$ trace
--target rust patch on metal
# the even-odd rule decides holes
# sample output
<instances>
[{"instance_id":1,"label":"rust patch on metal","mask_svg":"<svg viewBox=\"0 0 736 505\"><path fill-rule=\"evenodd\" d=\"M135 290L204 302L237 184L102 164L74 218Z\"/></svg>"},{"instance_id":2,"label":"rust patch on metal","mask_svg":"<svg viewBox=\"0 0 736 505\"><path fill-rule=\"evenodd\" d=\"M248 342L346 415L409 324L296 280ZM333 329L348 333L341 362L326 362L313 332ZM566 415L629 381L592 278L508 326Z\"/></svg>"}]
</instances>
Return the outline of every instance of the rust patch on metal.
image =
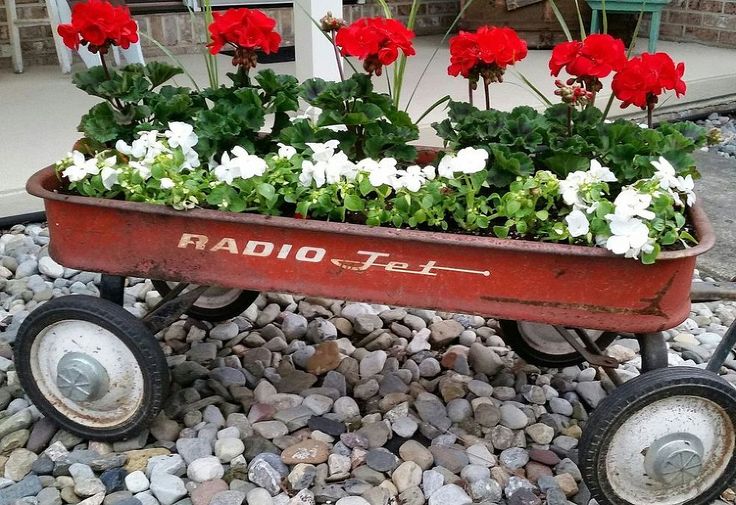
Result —
<instances>
[{"instance_id":1,"label":"rust patch on metal","mask_svg":"<svg viewBox=\"0 0 736 505\"><path fill-rule=\"evenodd\" d=\"M651 297L640 299L647 304L641 308L632 308L609 306L603 306L591 304L547 301L531 300L526 300L509 297L489 296L487 295L479 297L484 301L499 303L510 303L533 306L583 311L588 311L606 314L619 314L642 315L652 316L666 318L667 314L660 307L661 300L668 291L675 279L674 273L667 282Z\"/></svg>"}]
</instances>

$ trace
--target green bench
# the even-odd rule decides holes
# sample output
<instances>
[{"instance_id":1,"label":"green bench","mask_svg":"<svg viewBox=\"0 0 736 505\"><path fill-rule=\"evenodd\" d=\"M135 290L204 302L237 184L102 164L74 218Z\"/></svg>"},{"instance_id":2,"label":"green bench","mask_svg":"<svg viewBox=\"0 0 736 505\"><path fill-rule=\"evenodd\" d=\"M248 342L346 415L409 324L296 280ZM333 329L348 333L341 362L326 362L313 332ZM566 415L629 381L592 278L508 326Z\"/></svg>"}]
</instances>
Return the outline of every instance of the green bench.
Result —
<instances>
[{"instance_id":1,"label":"green bench","mask_svg":"<svg viewBox=\"0 0 736 505\"><path fill-rule=\"evenodd\" d=\"M656 51L657 44L662 13L662 9L668 4L670 0L647 0L644 2L641 0L607 0L605 3L605 11L608 13L624 12L629 13L638 13L642 11L646 13L651 13L649 36L648 52L652 53ZM590 32L596 34L599 30L599 19L604 7L604 2L597 0L588 0L592 13Z\"/></svg>"}]
</instances>

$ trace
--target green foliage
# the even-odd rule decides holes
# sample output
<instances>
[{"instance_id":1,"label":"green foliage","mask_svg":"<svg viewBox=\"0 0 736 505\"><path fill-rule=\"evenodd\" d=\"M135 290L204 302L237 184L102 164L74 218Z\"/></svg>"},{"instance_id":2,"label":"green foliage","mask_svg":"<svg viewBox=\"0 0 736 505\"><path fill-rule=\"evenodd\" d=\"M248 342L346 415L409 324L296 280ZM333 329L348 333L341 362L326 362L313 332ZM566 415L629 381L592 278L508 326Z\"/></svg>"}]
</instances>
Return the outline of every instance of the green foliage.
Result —
<instances>
[{"instance_id":1,"label":"green foliage","mask_svg":"<svg viewBox=\"0 0 736 505\"><path fill-rule=\"evenodd\" d=\"M302 146L306 142L320 142L330 137L340 140L340 148L352 159L393 157L401 161L412 161L416 156L416 149L407 143L418 139L418 128L413 123L407 113L398 109L388 95L373 92L373 83L368 75L356 74L342 82L327 82L321 79L309 79L299 87L299 96L310 105L322 110L314 128L310 128L307 122L297 122L281 131L281 142L295 146ZM345 127L346 131L333 132L328 127L333 126Z\"/></svg>"},{"instance_id":2,"label":"green foliage","mask_svg":"<svg viewBox=\"0 0 736 505\"><path fill-rule=\"evenodd\" d=\"M529 175L538 170L549 170L564 179L570 172L587 169L591 159L597 159L604 165L610 167L623 185L652 176L654 169L650 162L663 155L675 168L679 175L698 175L691 153L706 143L706 130L690 122L664 123L653 129L646 129L628 120L621 119L611 123L602 123L602 113L594 107L572 110L572 128L568 131L568 107L564 104L553 105L541 113L527 106L518 107L510 112L480 110L464 102L450 102L447 119L432 125L447 147L456 150L466 147L484 147L492 154L489 167L489 182L492 187L507 188L518 175Z\"/></svg>"}]
</instances>

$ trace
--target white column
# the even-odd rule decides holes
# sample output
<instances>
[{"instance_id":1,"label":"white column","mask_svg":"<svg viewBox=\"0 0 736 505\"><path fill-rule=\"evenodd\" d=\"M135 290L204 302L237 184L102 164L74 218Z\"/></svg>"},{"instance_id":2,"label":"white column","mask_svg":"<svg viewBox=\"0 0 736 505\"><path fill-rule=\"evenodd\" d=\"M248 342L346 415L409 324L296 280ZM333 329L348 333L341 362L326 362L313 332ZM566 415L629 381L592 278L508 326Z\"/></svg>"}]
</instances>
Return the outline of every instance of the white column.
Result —
<instances>
[{"instance_id":1,"label":"white column","mask_svg":"<svg viewBox=\"0 0 736 505\"><path fill-rule=\"evenodd\" d=\"M294 26L296 77L301 81L313 77L317 77L327 80L335 81L339 80L339 73L335 59L333 46L313 21L318 21L330 11L337 18L343 18L343 9L342 0L294 0L293 14L294 18L293 28Z\"/></svg>"}]
</instances>

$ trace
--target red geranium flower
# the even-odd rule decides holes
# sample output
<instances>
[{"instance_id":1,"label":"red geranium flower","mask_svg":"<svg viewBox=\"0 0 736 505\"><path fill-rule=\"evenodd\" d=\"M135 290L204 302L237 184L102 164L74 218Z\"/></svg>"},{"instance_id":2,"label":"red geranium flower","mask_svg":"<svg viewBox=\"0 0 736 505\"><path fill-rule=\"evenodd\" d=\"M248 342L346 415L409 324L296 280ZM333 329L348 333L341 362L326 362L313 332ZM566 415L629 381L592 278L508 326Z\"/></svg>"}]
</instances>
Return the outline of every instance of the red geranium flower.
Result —
<instances>
[{"instance_id":1,"label":"red geranium flower","mask_svg":"<svg viewBox=\"0 0 736 505\"><path fill-rule=\"evenodd\" d=\"M519 38L517 34L513 29L506 27L494 27L482 26L475 33L462 31L450 40L450 65L447 72L454 76L461 75L476 82L482 75L486 82L501 81L504 71L508 65L512 65L526 57L528 51L526 42Z\"/></svg>"},{"instance_id":2,"label":"red geranium flower","mask_svg":"<svg viewBox=\"0 0 736 505\"><path fill-rule=\"evenodd\" d=\"M673 90L678 97L684 94L686 90L686 85L682 78L684 71L684 63L675 64L671 57L665 53L644 53L640 56L633 58L613 77L612 88L615 96L622 101L621 107L624 108L632 104L644 109L655 104L659 95L666 90Z\"/></svg>"},{"instance_id":3,"label":"red geranium flower","mask_svg":"<svg viewBox=\"0 0 736 505\"><path fill-rule=\"evenodd\" d=\"M276 21L259 10L244 8L230 9L222 13L217 12L213 13L213 22L208 26L212 41L208 45L211 54L218 54L224 45L229 44L238 49L253 51L259 49L268 54L278 51L281 40L281 36L275 31Z\"/></svg>"},{"instance_id":4,"label":"red geranium flower","mask_svg":"<svg viewBox=\"0 0 736 505\"><path fill-rule=\"evenodd\" d=\"M416 54L411 41L416 35L397 20L380 17L374 18L361 18L350 25L342 28L336 33L335 42L340 49L343 56L354 56L364 61L364 68L367 72L381 75L383 65L388 65L396 61L401 50L406 57Z\"/></svg>"},{"instance_id":5,"label":"red geranium flower","mask_svg":"<svg viewBox=\"0 0 736 505\"><path fill-rule=\"evenodd\" d=\"M137 24L131 17L127 8L123 6L115 6L104 0L88 0L87 2L75 4L72 9L71 24L60 24L57 30L67 47L76 50L82 45L87 45L91 52L106 53L110 45L115 45L126 49L133 43L139 41Z\"/></svg>"},{"instance_id":6,"label":"red geranium flower","mask_svg":"<svg viewBox=\"0 0 736 505\"><path fill-rule=\"evenodd\" d=\"M482 26L477 31L477 38L481 59L484 63L491 64L496 64L499 68L504 69L509 65L513 65L527 56L527 46L526 42L519 38L515 30L508 27L492 27Z\"/></svg>"},{"instance_id":7,"label":"red geranium flower","mask_svg":"<svg viewBox=\"0 0 736 505\"><path fill-rule=\"evenodd\" d=\"M471 32L460 31L459 35L452 37L450 41L450 65L448 68L448 74L454 76L461 75L466 78L469 78L472 71L480 61L480 52L476 34Z\"/></svg>"},{"instance_id":8,"label":"red geranium flower","mask_svg":"<svg viewBox=\"0 0 736 505\"><path fill-rule=\"evenodd\" d=\"M621 40L606 34L591 34L582 41L574 41L562 43L554 47L549 65L552 75L558 76L563 67L571 75L579 78L598 79L608 76L611 72L620 70L626 62L625 46Z\"/></svg>"}]
</instances>

